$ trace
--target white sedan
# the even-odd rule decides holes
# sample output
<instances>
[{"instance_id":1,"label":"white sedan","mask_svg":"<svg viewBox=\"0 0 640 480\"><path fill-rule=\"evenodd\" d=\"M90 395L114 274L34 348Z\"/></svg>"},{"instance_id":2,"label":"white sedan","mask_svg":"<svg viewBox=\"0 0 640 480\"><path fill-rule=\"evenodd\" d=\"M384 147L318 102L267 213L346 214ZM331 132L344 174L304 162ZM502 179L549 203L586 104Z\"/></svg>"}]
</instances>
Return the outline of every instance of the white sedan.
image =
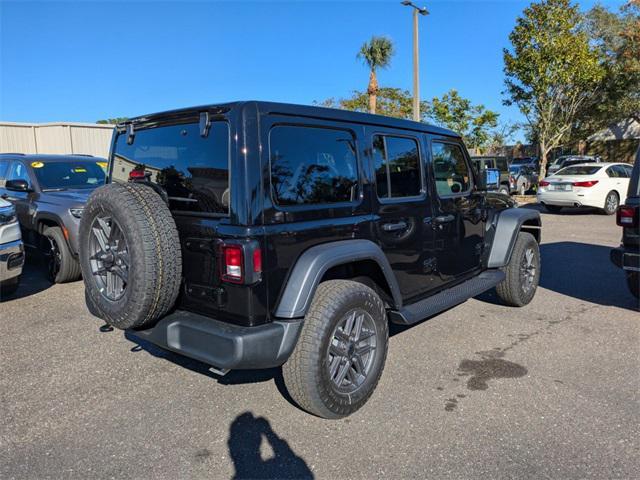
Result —
<instances>
[{"instance_id":1,"label":"white sedan","mask_svg":"<svg viewBox=\"0 0 640 480\"><path fill-rule=\"evenodd\" d=\"M558 212L564 207L575 207L586 206L599 208L605 213L610 215L616 212L618 206L626 201L626 196L632 172L632 166L624 163L592 163L568 166L539 182L537 194L538 202L542 204L551 212Z\"/></svg>"}]
</instances>

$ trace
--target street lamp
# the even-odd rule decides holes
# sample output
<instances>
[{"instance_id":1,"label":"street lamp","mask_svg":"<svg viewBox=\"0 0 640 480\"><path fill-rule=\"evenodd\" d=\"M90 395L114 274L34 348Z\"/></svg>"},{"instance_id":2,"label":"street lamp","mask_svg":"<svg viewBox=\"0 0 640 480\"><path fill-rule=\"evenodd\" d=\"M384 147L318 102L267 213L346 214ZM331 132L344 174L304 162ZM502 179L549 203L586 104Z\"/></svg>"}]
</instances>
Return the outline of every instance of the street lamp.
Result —
<instances>
[{"instance_id":1,"label":"street lamp","mask_svg":"<svg viewBox=\"0 0 640 480\"><path fill-rule=\"evenodd\" d=\"M420 8L415 5L409 0L401 1L401 5L413 7L413 117L414 121L420 121L420 108L419 85L419 61L418 28L418 15L422 15L425 16L429 14L428 10L424 7Z\"/></svg>"}]
</instances>

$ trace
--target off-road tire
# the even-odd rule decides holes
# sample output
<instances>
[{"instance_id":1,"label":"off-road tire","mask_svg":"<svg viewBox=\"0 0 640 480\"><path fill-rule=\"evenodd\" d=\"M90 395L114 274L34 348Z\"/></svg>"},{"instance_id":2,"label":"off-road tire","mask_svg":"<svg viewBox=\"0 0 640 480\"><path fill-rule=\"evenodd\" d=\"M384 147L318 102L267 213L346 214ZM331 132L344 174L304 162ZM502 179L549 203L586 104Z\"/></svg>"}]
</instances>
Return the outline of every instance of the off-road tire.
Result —
<instances>
[{"instance_id":1,"label":"off-road tire","mask_svg":"<svg viewBox=\"0 0 640 480\"><path fill-rule=\"evenodd\" d=\"M602 211L605 215L612 215L616 213L617 209L620 204L620 199L618 193L614 191L610 191L605 198L605 202ZM615 200L615 207L609 205L609 197L612 196Z\"/></svg>"},{"instance_id":2,"label":"off-road tire","mask_svg":"<svg viewBox=\"0 0 640 480\"><path fill-rule=\"evenodd\" d=\"M173 307L180 290L182 270L181 248L176 224L165 202L153 189L146 185L133 183L111 183L96 189L91 195L85 207L80 226L80 261L85 284L87 306L92 314L99 317L114 327L121 329L150 327ZM127 244L129 257L128 278L122 298L111 300L101 293L91 268L90 238L93 233L91 229L97 216L107 214L119 224Z\"/></svg>"},{"instance_id":3,"label":"off-road tire","mask_svg":"<svg viewBox=\"0 0 640 480\"><path fill-rule=\"evenodd\" d=\"M370 288L357 282L346 280L330 280L322 283L318 286L311 305L304 320L304 324L296 346L291 356L283 367L283 375L286 386L293 400L303 409L322 418L335 419L347 416L355 412L367 402L377 385L383 370L387 354L388 340L388 324L384 304L378 295ZM364 309L371 316L375 324L377 345L376 352L370 371L361 387L351 394L339 392L329 377L327 353L333 332L336 326L347 313L354 308Z\"/></svg>"},{"instance_id":4,"label":"off-road tire","mask_svg":"<svg viewBox=\"0 0 640 480\"><path fill-rule=\"evenodd\" d=\"M562 206L554 205L549 205L545 204L544 206L547 211L551 213L557 214L558 213L562 210L563 207Z\"/></svg>"},{"instance_id":5,"label":"off-road tire","mask_svg":"<svg viewBox=\"0 0 640 480\"><path fill-rule=\"evenodd\" d=\"M496 291L500 299L506 304L510 306L520 307L528 304L533 299L539 282L540 274L540 258L539 247L535 239L530 233L524 232L519 232L508 265L503 269L507 277L496 286ZM532 288L526 292L523 287L523 281L521 273L521 266L526 253L529 249L534 253L535 272L533 276Z\"/></svg>"},{"instance_id":6,"label":"off-road tire","mask_svg":"<svg viewBox=\"0 0 640 480\"><path fill-rule=\"evenodd\" d=\"M0 282L0 302L10 298L14 296L18 289L20 281L20 276L7 280L3 281L5 282Z\"/></svg>"},{"instance_id":7,"label":"off-road tire","mask_svg":"<svg viewBox=\"0 0 640 480\"><path fill-rule=\"evenodd\" d=\"M640 298L640 272L626 272L626 279L629 290L636 299Z\"/></svg>"},{"instance_id":8,"label":"off-road tire","mask_svg":"<svg viewBox=\"0 0 640 480\"><path fill-rule=\"evenodd\" d=\"M81 276L81 271L78 259L72 254L61 228L57 227L47 227L43 232L45 248L49 248L51 244L50 242L54 242L59 252L60 260L57 272L52 272L50 262L54 261L51 257L47 258L49 272L48 274L50 281L57 284L70 282L79 280ZM53 256L53 253L48 254Z\"/></svg>"}]
</instances>

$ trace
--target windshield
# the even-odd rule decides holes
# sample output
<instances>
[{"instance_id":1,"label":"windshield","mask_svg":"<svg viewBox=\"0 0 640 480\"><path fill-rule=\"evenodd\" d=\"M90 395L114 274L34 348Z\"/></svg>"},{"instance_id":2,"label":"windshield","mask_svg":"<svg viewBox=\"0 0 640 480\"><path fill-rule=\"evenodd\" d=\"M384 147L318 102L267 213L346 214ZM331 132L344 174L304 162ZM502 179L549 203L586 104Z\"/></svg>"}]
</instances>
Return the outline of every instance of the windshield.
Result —
<instances>
[{"instance_id":1,"label":"windshield","mask_svg":"<svg viewBox=\"0 0 640 480\"><path fill-rule=\"evenodd\" d=\"M122 133L118 135L113 156L111 176L112 180L118 182L128 182L133 171L146 173L148 180L160 186L168 196L170 208L175 211L198 212L217 214L229 214L229 125L223 121L212 122L208 135L204 137L200 135L200 128L197 123L162 126L137 130L131 144L127 143L127 133Z\"/></svg>"},{"instance_id":2,"label":"windshield","mask_svg":"<svg viewBox=\"0 0 640 480\"><path fill-rule=\"evenodd\" d=\"M105 178L105 174L103 169L98 162L92 161L79 161L44 162L35 161L31 164L39 185L43 191L50 190L83 189L91 189L104 184Z\"/></svg>"},{"instance_id":3,"label":"windshield","mask_svg":"<svg viewBox=\"0 0 640 480\"><path fill-rule=\"evenodd\" d=\"M570 166L572 167L567 167L558 171L555 175L573 175L571 176L580 175L592 175L599 171L603 167L593 166Z\"/></svg>"},{"instance_id":4,"label":"windshield","mask_svg":"<svg viewBox=\"0 0 640 480\"><path fill-rule=\"evenodd\" d=\"M520 171L520 167L518 166L512 166L509 168L509 172L513 174L518 174Z\"/></svg>"}]
</instances>

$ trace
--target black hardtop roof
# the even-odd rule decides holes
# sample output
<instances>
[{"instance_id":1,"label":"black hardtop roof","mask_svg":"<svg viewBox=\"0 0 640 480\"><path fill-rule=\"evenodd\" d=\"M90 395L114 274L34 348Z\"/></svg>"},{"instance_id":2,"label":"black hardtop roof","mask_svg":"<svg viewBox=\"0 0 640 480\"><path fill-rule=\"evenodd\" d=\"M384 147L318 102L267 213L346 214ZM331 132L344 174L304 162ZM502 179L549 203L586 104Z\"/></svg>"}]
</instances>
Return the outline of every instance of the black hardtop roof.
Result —
<instances>
[{"instance_id":1,"label":"black hardtop roof","mask_svg":"<svg viewBox=\"0 0 640 480\"><path fill-rule=\"evenodd\" d=\"M21 159L29 161L39 161L46 163L69 161L87 161L89 162L106 161L104 158L81 154L33 154L11 153L0 153L0 160L5 159Z\"/></svg>"},{"instance_id":2,"label":"black hardtop roof","mask_svg":"<svg viewBox=\"0 0 640 480\"><path fill-rule=\"evenodd\" d=\"M239 109L253 104L261 114L279 114L291 116L298 116L363 124L384 126L401 129L418 131L459 138L458 134L450 130L425 123L391 117L331 108L264 101L238 101L234 102L197 106L155 113L139 116L124 122L119 125L154 123L166 119L207 111L216 114L224 114L232 110Z\"/></svg>"}]
</instances>

